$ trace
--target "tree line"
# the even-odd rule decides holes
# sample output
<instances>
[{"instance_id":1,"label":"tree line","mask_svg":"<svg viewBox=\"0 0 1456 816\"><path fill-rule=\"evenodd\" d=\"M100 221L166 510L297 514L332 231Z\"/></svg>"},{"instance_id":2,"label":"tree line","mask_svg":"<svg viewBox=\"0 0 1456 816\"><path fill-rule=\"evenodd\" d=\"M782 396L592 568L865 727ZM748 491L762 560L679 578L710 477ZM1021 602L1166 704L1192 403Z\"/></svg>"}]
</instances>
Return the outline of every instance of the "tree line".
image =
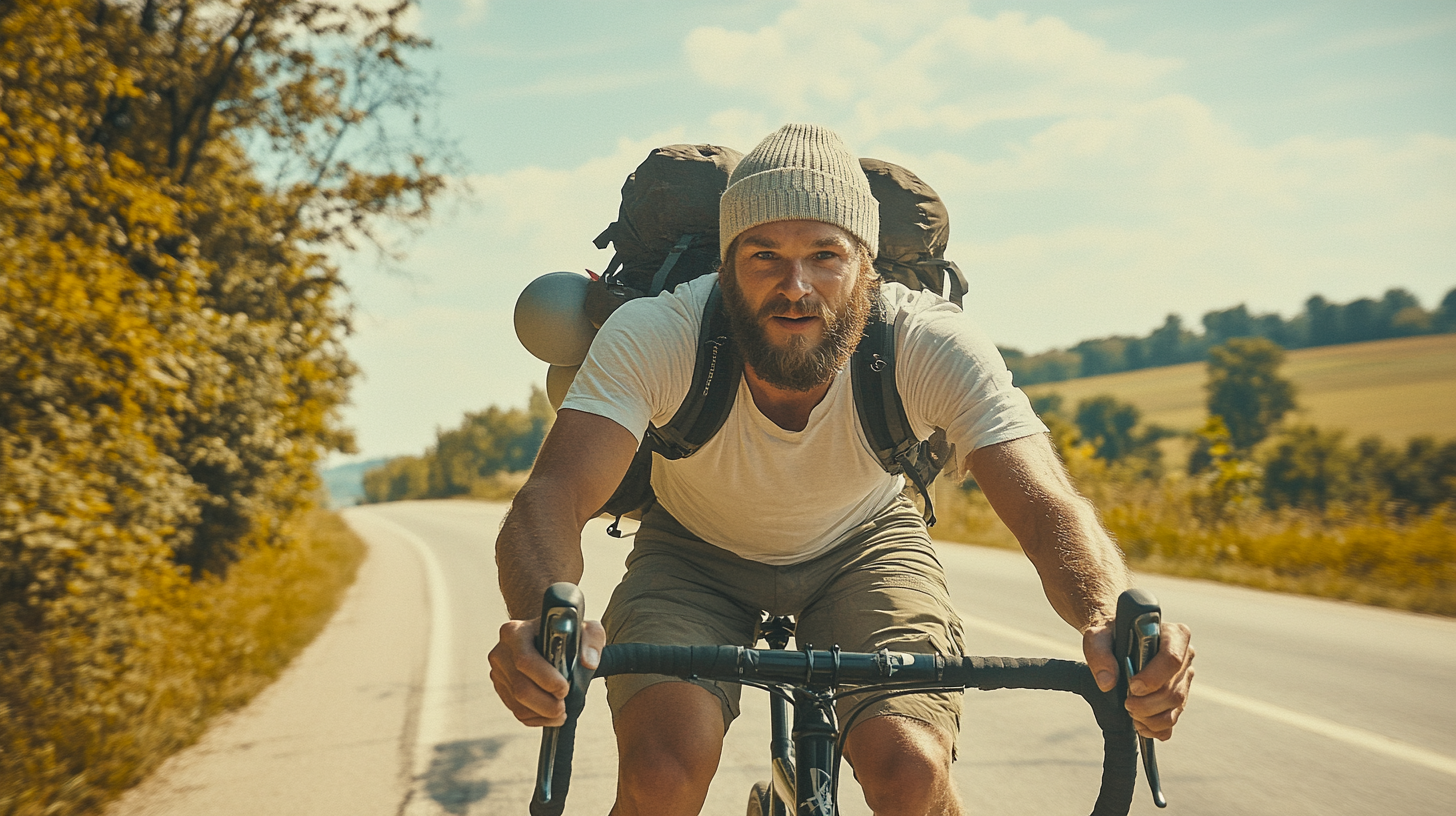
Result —
<instances>
[{"instance_id":1,"label":"tree line","mask_svg":"<svg viewBox=\"0 0 1456 816\"><path fill-rule=\"evenodd\" d=\"M1217 505L1242 500L1253 501L1268 509L1295 508L1323 513L1337 507L1372 507L1400 516L1427 514L1456 500L1456 441L1419 435L1397 445L1373 435L1350 441L1344 432L1307 425L1284 425L1283 420L1297 405L1296 389L1280 372L1285 350L1266 338L1235 338L1208 350L1206 392L1207 422L1192 435L1193 446L1182 472L1208 483L1208 502ZM1085 444L1092 456L1134 478L1160 479L1167 471L1159 441L1179 434L1168 429L1142 423L1140 409L1106 394L1084 399L1071 409L1054 393L1033 400L1064 450Z\"/></svg>"},{"instance_id":2,"label":"tree line","mask_svg":"<svg viewBox=\"0 0 1456 816\"><path fill-rule=\"evenodd\" d=\"M466 412L460 427L437 431L437 441L421 455L397 457L363 474L365 501L371 503L410 499L447 498L466 495L493 497L499 492L498 478L501 474L522 473L529 470L554 419L554 412L544 392L533 387L526 409L490 407L479 413Z\"/></svg>"},{"instance_id":3,"label":"tree line","mask_svg":"<svg viewBox=\"0 0 1456 816\"><path fill-rule=\"evenodd\" d=\"M27 801L27 783L51 777L70 795L111 771L99 747L146 709L161 670L154 635L184 585L221 577L245 552L286 544L297 519L314 500L316 463L330 450L350 451L353 440L338 418L355 368L342 346L350 320L330 250L376 239L384 225L423 220L445 181L427 121L408 129L431 97L406 59L426 43L400 26L410 3L375 11L323 0L40 0L0 3L0 730L0 812L63 812L61 804Z\"/></svg>"},{"instance_id":4,"label":"tree line","mask_svg":"<svg viewBox=\"0 0 1456 816\"><path fill-rule=\"evenodd\" d=\"M1202 333L1188 329L1179 315L1169 314L1162 325L1143 337L1117 336L1083 341L1069 348L1028 355L1015 348L1000 349L1018 384L1022 386L1203 360L1211 349L1239 337L1262 337L1288 350L1456 331L1456 287L1449 291L1434 310L1426 310L1412 293L1400 287L1388 290L1381 299L1360 298L1344 304L1333 303L1318 295L1308 298L1302 312L1287 320L1277 313L1251 314L1244 303L1228 309L1207 312L1202 318Z\"/></svg>"}]
</instances>

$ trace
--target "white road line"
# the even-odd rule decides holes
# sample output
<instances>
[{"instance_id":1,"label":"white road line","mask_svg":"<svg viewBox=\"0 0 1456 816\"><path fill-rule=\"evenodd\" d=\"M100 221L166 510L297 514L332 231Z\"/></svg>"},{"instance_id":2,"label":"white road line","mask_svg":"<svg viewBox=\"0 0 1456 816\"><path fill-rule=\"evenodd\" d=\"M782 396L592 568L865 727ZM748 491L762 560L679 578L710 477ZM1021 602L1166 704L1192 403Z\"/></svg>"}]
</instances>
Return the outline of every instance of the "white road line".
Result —
<instances>
[{"instance_id":1,"label":"white road line","mask_svg":"<svg viewBox=\"0 0 1456 816\"><path fill-rule=\"evenodd\" d=\"M451 648L453 637L446 584L440 563L425 541L408 529L376 512L369 512L369 517L389 529L410 544L419 557L424 570L430 615L429 640L419 712L416 725L412 774L412 790L404 813L414 816L427 816L444 812L424 789L436 745L443 740L450 669L452 665Z\"/></svg>"},{"instance_id":2,"label":"white road line","mask_svg":"<svg viewBox=\"0 0 1456 816\"><path fill-rule=\"evenodd\" d=\"M1199 681L1196 685L1196 696L1258 716L1429 769L1456 776L1456 759L1393 739L1377 733L1316 717L1218 688ZM1083 659L1080 649L1060 641L973 616L962 615L964 624L997 636L1024 643L1045 653L1079 660Z\"/></svg>"}]
</instances>

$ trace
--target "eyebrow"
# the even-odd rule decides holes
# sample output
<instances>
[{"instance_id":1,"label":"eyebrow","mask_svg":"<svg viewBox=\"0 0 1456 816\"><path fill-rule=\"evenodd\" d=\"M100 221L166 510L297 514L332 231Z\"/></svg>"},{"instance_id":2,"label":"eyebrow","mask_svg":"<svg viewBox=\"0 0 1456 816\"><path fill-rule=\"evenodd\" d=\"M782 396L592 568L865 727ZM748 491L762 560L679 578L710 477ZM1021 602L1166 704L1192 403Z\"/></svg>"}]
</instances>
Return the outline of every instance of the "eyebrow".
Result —
<instances>
[{"instance_id":1,"label":"eyebrow","mask_svg":"<svg viewBox=\"0 0 1456 816\"><path fill-rule=\"evenodd\" d=\"M778 243L766 237L754 235L756 236L745 236L742 240L744 246L751 246L770 249L778 248ZM816 247L843 247L846 242L837 236L831 236L812 241L811 246Z\"/></svg>"}]
</instances>

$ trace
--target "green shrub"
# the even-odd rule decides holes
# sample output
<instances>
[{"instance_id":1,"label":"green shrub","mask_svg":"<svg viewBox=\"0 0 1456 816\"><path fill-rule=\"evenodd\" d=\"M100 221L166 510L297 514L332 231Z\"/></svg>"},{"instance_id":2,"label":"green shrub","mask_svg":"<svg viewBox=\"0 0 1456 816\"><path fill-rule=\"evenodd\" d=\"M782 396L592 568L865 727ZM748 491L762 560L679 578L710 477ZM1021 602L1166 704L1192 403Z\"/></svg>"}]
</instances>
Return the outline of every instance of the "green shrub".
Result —
<instances>
[{"instance_id":1,"label":"green shrub","mask_svg":"<svg viewBox=\"0 0 1456 816\"><path fill-rule=\"evenodd\" d=\"M32 633L0 663L0 812L6 816L58 816L87 813L140 779L167 756L199 737L213 716L241 705L266 686L323 627L353 580L364 553L363 546L334 515L316 511L282 526L281 544L252 544L224 577L189 581L179 572L153 575L150 584L111 589L124 597L82 624Z\"/></svg>"}]
</instances>

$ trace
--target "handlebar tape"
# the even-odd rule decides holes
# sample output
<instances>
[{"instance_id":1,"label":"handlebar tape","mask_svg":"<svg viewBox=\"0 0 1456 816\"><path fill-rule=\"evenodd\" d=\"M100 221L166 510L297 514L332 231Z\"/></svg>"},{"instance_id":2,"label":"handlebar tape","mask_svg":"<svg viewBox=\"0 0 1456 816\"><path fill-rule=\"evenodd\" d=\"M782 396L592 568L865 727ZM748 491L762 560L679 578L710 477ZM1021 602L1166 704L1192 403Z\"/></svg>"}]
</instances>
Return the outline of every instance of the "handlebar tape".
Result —
<instances>
[{"instance_id":1,"label":"handlebar tape","mask_svg":"<svg viewBox=\"0 0 1456 816\"><path fill-rule=\"evenodd\" d=\"M733 646L663 646L651 644L632 643L611 645L604 649L595 675L603 677L618 674L663 674L680 677L702 676L717 679L730 680L738 675L738 662L741 649Z\"/></svg>"},{"instance_id":2,"label":"handlebar tape","mask_svg":"<svg viewBox=\"0 0 1456 816\"><path fill-rule=\"evenodd\" d=\"M946 657L945 679L983 690L1010 688L1069 691L1078 694L1089 704L1103 735L1104 765L1099 793L1091 816L1122 816L1129 811L1134 792L1137 772L1136 734L1129 717L1116 692L1102 692L1085 664L1072 661L1040 658L958 657Z\"/></svg>"},{"instance_id":3,"label":"handlebar tape","mask_svg":"<svg viewBox=\"0 0 1456 816\"><path fill-rule=\"evenodd\" d=\"M575 734L580 715L585 705L587 688L593 676L592 671L578 666L566 700L566 719L564 724L558 728L554 759L552 782L552 796L550 802L543 802L534 797L530 804L530 816L559 816L563 813L571 782Z\"/></svg>"}]
</instances>

